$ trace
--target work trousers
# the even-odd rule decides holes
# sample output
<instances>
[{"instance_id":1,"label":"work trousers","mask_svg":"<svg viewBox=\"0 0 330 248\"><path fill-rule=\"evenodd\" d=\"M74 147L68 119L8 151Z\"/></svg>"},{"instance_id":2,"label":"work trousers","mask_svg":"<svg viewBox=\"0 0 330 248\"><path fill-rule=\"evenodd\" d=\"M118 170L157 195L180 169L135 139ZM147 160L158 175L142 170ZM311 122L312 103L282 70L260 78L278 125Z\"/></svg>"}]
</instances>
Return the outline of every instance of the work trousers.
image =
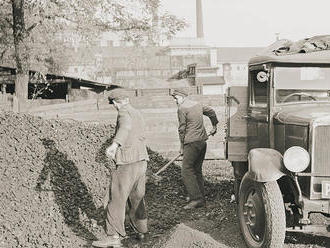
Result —
<instances>
[{"instance_id":1,"label":"work trousers","mask_svg":"<svg viewBox=\"0 0 330 248\"><path fill-rule=\"evenodd\" d=\"M204 181L202 173L202 166L206 151L207 145L205 141L196 141L184 145L183 152L182 170L181 170L183 181L185 185L190 200L205 200Z\"/></svg>"},{"instance_id":2,"label":"work trousers","mask_svg":"<svg viewBox=\"0 0 330 248\"><path fill-rule=\"evenodd\" d=\"M111 193L110 199L107 208L106 231L108 235L120 234L122 236L126 235L124 223L125 221L126 205L128 208L128 214L131 225L136 232L145 233L148 231L147 226L147 218L144 198L145 194L145 190L147 162L145 161L140 161L138 162L119 166L112 172Z\"/></svg>"}]
</instances>

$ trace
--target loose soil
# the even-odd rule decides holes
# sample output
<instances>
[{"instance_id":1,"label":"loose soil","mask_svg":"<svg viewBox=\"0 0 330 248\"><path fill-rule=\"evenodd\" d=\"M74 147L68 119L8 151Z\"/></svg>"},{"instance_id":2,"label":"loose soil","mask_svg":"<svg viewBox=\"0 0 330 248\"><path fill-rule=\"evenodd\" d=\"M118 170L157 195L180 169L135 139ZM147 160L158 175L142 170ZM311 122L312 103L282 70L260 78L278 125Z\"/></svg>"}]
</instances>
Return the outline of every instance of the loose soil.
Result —
<instances>
[{"instance_id":1,"label":"loose soil","mask_svg":"<svg viewBox=\"0 0 330 248\"><path fill-rule=\"evenodd\" d=\"M75 121L46 120L28 115L0 111L0 178L1 182L0 193L0 248L29 247L71 247L90 247L92 241L104 235L103 229L104 221L103 200L110 181L110 173L111 162L106 159L104 152L106 147L110 144L114 129L111 124L91 124ZM149 233L144 241L139 241L134 238L134 232L127 226L128 237L122 241L126 247L164 248L177 247L245 247L239 231L236 213L236 204L230 201L233 190L233 181L231 167L227 161L205 161L204 167L207 207L188 211L181 209L186 203L186 196L180 173L180 161L161 174L163 180L157 185L150 180L147 184L146 201L148 205L149 225ZM308 247L330 247L330 240L324 237L299 234L287 234L285 247L303 248ZM157 153L149 150L150 158L147 174L150 176L169 160Z\"/></svg>"}]
</instances>

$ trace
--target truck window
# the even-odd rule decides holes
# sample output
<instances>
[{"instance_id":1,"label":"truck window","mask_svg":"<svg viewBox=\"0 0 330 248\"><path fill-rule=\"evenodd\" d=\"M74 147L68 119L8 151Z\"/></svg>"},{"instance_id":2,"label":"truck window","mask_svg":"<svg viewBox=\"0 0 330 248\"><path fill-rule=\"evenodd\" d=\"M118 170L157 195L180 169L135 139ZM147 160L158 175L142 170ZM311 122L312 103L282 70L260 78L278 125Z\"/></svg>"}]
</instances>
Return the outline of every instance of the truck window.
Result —
<instances>
[{"instance_id":1,"label":"truck window","mask_svg":"<svg viewBox=\"0 0 330 248\"><path fill-rule=\"evenodd\" d=\"M261 75L265 75L263 71L257 70L251 72L251 86L250 91L251 95L250 102L251 106L263 107L267 107L267 91L268 79L262 77Z\"/></svg>"},{"instance_id":2,"label":"truck window","mask_svg":"<svg viewBox=\"0 0 330 248\"><path fill-rule=\"evenodd\" d=\"M276 101L277 104L282 104L304 102L330 101L330 68L314 67L275 67L274 70L274 81Z\"/></svg>"}]
</instances>

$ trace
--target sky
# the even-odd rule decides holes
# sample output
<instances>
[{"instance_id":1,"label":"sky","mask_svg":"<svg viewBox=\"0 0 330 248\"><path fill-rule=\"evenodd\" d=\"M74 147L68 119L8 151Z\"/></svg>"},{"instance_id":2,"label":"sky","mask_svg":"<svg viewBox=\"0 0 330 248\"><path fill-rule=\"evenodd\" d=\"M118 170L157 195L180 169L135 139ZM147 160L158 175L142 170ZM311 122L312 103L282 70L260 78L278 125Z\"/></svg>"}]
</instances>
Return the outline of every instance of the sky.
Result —
<instances>
[{"instance_id":1,"label":"sky","mask_svg":"<svg viewBox=\"0 0 330 248\"><path fill-rule=\"evenodd\" d=\"M288 39L294 41L317 35L321 35L330 34L330 13L329 15L330 4L330 0L202 0L204 29L204 34L207 44L219 47L264 47L269 45L276 40L276 33L279 33L279 39ZM195 8L196 4L196 0L162 0L162 8L179 17L185 19L189 26L186 30L179 33L178 37L196 37L196 13Z\"/></svg>"}]
</instances>

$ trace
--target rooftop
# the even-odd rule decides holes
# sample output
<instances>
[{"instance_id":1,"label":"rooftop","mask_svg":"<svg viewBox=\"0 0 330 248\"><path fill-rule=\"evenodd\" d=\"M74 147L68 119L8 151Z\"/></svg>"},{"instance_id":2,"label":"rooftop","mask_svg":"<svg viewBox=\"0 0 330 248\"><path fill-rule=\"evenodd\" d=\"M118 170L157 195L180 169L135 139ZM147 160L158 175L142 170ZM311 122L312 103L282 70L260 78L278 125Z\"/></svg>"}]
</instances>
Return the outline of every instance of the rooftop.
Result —
<instances>
[{"instance_id":1,"label":"rooftop","mask_svg":"<svg viewBox=\"0 0 330 248\"><path fill-rule=\"evenodd\" d=\"M101 83L95 81L87 80L80 78L67 76L48 73L46 75L46 79L51 83L60 83L75 82L82 86L100 89L104 89L110 85ZM0 66L0 78L3 77L8 80L3 81L1 79L0 82L0 84L4 83L9 84L14 84L15 77L16 73L16 68L12 67L4 66ZM31 73L35 73L37 71L32 70L28 71ZM10 73L11 77L8 78L8 74L6 73Z\"/></svg>"}]
</instances>

